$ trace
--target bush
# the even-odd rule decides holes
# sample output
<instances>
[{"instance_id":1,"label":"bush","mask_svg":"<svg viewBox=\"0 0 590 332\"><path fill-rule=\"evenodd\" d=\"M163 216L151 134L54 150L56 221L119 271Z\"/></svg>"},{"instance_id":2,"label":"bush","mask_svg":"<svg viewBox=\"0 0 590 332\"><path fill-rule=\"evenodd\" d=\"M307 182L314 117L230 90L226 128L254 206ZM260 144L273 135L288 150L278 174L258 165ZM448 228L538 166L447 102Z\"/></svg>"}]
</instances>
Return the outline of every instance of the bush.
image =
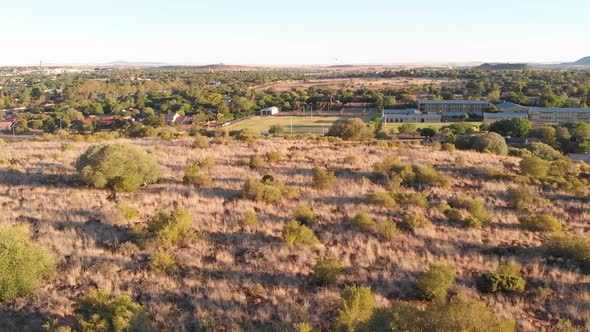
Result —
<instances>
[{"instance_id":1,"label":"bush","mask_svg":"<svg viewBox=\"0 0 590 332\"><path fill-rule=\"evenodd\" d=\"M429 219L424 216L420 214L408 214L403 217L403 222L409 229L414 230L419 228L423 228L428 227L432 225L432 223Z\"/></svg>"},{"instance_id":2,"label":"bush","mask_svg":"<svg viewBox=\"0 0 590 332\"><path fill-rule=\"evenodd\" d=\"M282 237L285 243L289 246L298 244L305 245L311 245L320 244L319 240L311 229L306 226L302 225L297 221L293 220L284 226L282 233Z\"/></svg>"},{"instance_id":3,"label":"bush","mask_svg":"<svg viewBox=\"0 0 590 332\"><path fill-rule=\"evenodd\" d=\"M550 166L549 162L538 157L532 156L530 157L526 157L520 161L520 164L519 164L521 172L526 175L537 178L545 177L549 170Z\"/></svg>"},{"instance_id":4,"label":"bush","mask_svg":"<svg viewBox=\"0 0 590 332\"><path fill-rule=\"evenodd\" d=\"M520 276L520 272L522 268L520 264L516 262L511 260L500 264L497 270L497 273L507 275L516 276Z\"/></svg>"},{"instance_id":5,"label":"bush","mask_svg":"<svg viewBox=\"0 0 590 332\"><path fill-rule=\"evenodd\" d=\"M453 208L448 208L444 210L443 213L448 220L455 222L459 222L463 220L463 214L460 210Z\"/></svg>"},{"instance_id":6,"label":"bush","mask_svg":"<svg viewBox=\"0 0 590 332\"><path fill-rule=\"evenodd\" d=\"M316 215L310 207L306 204L299 204L295 209L292 214L292 219L296 220L302 224L307 226L311 226L316 223L317 219Z\"/></svg>"},{"instance_id":7,"label":"bush","mask_svg":"<svg viewBox=\"0 0 590 332\"><path fill-rule=\"evenodd\" d=\"M445 299L447 295L448 289L452 286L455 281L456 276L456 272L453 267L446 265L433 265L429 270L422 274L418 280L417 285L424 297L429 300L438 300Z\"/></svg>"},{"instance_id":8,"label":"bush","mask_svg":"<svg viewBox=\"0 0 590 332\"><path fill-rule=\"evenodd\" d=\"M258 225L259 223L258 217L254 211L248 211L242 218L240 221L240 225L243 227L254 227Z\"/></svg>"},{"instance_id":9,"label":"bush","mask_svg":"<svg viewBox=\"0 0 590 332\"><path fill-rule=\"evenodd\" d=\"M517 187L509 188L506 193L506 197L509 207L513 208L519 211L527 210L537 199L536 195L530 188L525 186L526 187Z\"/></svg>"},{"instance_id":10,"label":"bush","mask_svg":"<svg viewBox=\"0 0 590 332\"><path fill-rule=\"evenodd\" d=\"M150 268L155 271L169 273L176 269L176 261L172 255L167 252L163 250L159 250L154 253L150 259Z\"/></svg>"},{"instance_id":11,"label":"bush","mask_svg":"<svg viewBox=\"0 0 590 332\"><path fill-rule=\"evenodd\" d=\"M136 303L127 295L121 295L113 297L104 292L91 290L81 299L77 301L77 307L75 310L77 320L83 331L95 331L99 332L114 331L120 332L127 331L144 331L147 329L148 313L144 307Z\"/></svg>"},{"instance_id":12,"label":"bush","mask_svg":"<svg viewBox=\"0 0 590 332\"><path fill-rule=\"evenodd\" d=\"M202 169L211 170L216 166L217 162L214 157L210 156L209 156L204 159L200 160L198 164Z\"/></svg>"},{"instance_id":13,"label":"bush","mask_svg":"<svg viewBox=\"0 0 590 332\"><path fill-rule=\"evenodd\" d=\"M557 233L562 233L562 225L560 221L554 216L549 214L534 214L520 217L519 220L521 226L532 231L548 232Z\"/></svg>"},{"instance_id":14,"label":"bush","mask_svg":"<svg viewBox=\"0 0 590 332\"><path fill-rule=\"evenodd\" d=\"M276 151L271 151L273 152L267 152L265 156L268 163L271 164L277 163L283 160L283 156L280 152Z\"/></svg>"},{"instance_id":15,"label":"bush","mask_svg":"<svg viewBox=\"0 0 590 332\"><path fill-rule=\"evenodd\" d=\"M336 183L336 178L335 173L321 168L313 168L313 186L318 189L322 190L330 188Z\"/></svg>"},{"instance_id":16,"label":"bush","mask_svg":"<svg viewBox=\"0 0 590 332\"><path fill-rule=\"evenodd\" d=\"M139 211L129 203L125 201L122 201L117 204L117 207L122 217L126 220L131 220L136 219L139 215Z\"/></svg>"},{"instance_id":17,"label":"bush","mask_svg":"<svg viewBox=\"0 0 590 332\"><path fill-rule=\"evenodd\" d=\"M496 317L491 309L480 301L460 294L453 297L448 301L435 301L428 304L425 309L421 310L412 304L405 302L396 302L389 308L375 310L370 320L358 330L363 332L382 331L466 331L474 332L478 331L511 332L515 331L515 321Z\"/></svg>"},{"instance_id":18,"label":"bush","mask_svg":"<svg viewBox=\"0 0 590 332\"><path fill-rule=\"evenodd\" d=\"M249 178L243 185L241 193L242 198L271 203L277 202L283 199L283 197L294 198L298 196L298 189L286 186L280 182L259 182Z\"/></svg>"},{"instance_id":19,"label":"bush","mask_svg":"<svg viewBox=\"0 0 590 332\"><path fill-rule=\"evenodd\" d=\"M268 131L270 135L279 135L284 133L285 131L284 127L280 125L271 125Z\"/></svg>"},{"instance_id":20,"label":"bush","mask_svg":"<svg viewBox=\"0 0 590 332\"><path fill-rule=\"evenodd\" d=\"M441 151L443 151L452 152L456 150L455 145L454 145L450 143L444 143L442 144L441 145Z\"/></svg>"},{"instance_id":21,"label":"bush","mask_svg":"<svg viewBox=\"0 0 590 332\"><path fill-rule=\"evenodd\" d=\"M424 208L428 207L428 201L426 193L397 193L394 197L399 204L403 206L414 206Z\"/></svg>"},{"instance_id":22,"label":"bush","mask_svg":"<svg viewBox=\"0 0 590 332\"><path fill-rule=\"evenodd\" d=\"M341 309L338 310L338 315L335 321L335 323L337 330L352 331L356 331L357 327L366 322L370 319L377 305L377 304L370 287L351 286L344 289L341 294Z\"/></svg>"},{"instance_id":23,"label":"bush","mask_svg":"<svg viewBox=\"0 0 590 332\"><path fill-rule=\"evenodd\" d=\"M547 242L546 247L548 250L549 254L559 257L581 261L585 261L590 260L590 239L585 237L569 235L557 235L559 236L554 236Z\"/></svg>"},{"instance_id":24,"label":"bush","mask_svg":"<svg viewBox=\"0 0 590 332\"><path fill-rule=\"evenodd\" d=\"M430 165L410 165L401 163L394 157L387 157L381 162L375 163L373 166L373 172L375 176L386 181L389 187L395 187L401 184L405 185L424 186L433 186L438 185L443 186L447 186L451 183L448 178L440 174Z\"/></svg>"},{"instance_id":25,"label":"bush","mask_svg":"<svg viewBox=\"0 0 590 332\"><path fill-rule=\"evenodd\" d=\"M323 285L328 285L336 283L337 279L343 273L343 268L339 260L335 258L321 257L316 260L316 263L313 270L313 275L317 282Z\"/></svg>"},{"instance_id":26,"label":"bush","mask_svg":"<svg viewBox=\"0 0 590 332\"><path fill-rule=\"evenodd\" d=\"M255 169L259 168L264 167L265 163L262 157L258 156L259 155L255 155L250 157L249 164L248 164L251 169Z\"/></svg>"},{"instance_id":27,"label":"bush","mask_svg":"<svg viewBox=\"0 0 590 332\"><path fill-rule=\"evenodd\" d=\"M496 133L485 133L487 134L470 135L460 136L456 138L455 145L458 149L467 150L475 150L479 152L486 152L500 154L505 156L508 152L508 147L504 138Z\"/></svg>"},{"instance_id":28,"label":"bush","mask_svg":"<svg viewBox=\"0 0 590 332\"><path fill-rule=\"evenodd\" d=\"M29 295L44 279L49 278L53 272L55 268L53 259L40 247L39 247L30 240L28 234L28 229L25 225L9 226L3 226L0 226L0 302L9 301L21 296Z\"/></svg>"},{"instance_id":29,"label":"bush","mask_svg":"<svg viewBox=\"0 0 590 332\"><path fill-rule=\"evenodd\" d=\"M374 229L377 224L367 212L361 211L362 212L358 212L352 220L351 225L356 228L358 228L364 231L370 231Z\"/></svg>"},{"instance_id":30,"label":"bush","mask_svg":"<svg viewBox=\"0 0 590 332\"><path fill-rule=\"evenodd\" d=\"M377 223L377 229L378 233L382 235L386 240L391 240L395 237L401 233L397 227L397 224L391 220L387 219L389 220L384 220Z\"/></svg>"},{"instance_id":31,"label":"bush","mask_svg":"<svg viewBox=\"0 0 590 332\"><path fill-rule=\"evenodd\" d=\"M256 134L247 129L243 129L236 132L234 136L236 140L250 142L256 139Z\"/></svg>"},{"instance_id":32,"label":"bush","mask_svg":"<svg viewBox=\"0 0 590 332\"><path fill-rule=\"evenodd\" d=\"M457 209L463 209L469 212L470 216L467 216L466 220L470 226L475 227L480 227L485 225L491 222L491 217L485 206L483 200L479 199L475 199L467 197L460 197L450 201L451 207ZM457 219L448 218L455 221ZM447 215L446 211L444 215Z\"/></svg>"},{"instance_id":33,"label":"bush","mask_svg":"<svg viewBox=\"0 0 590 332\"><path fill-rule=\"evenodd\" d=\"M428 165L413 165L412 168L414 175L412 180L407 179L405 182L412 182L417 185L434 186L448 187L450 185L450 181L447 177L442 175L435 170L432 166Z\"/></svg>"},{"instance_id":34,"label":"bush","mask_svg":"<svg viewBox=\"0 0 590 332\"><path fill-rule=\"evenodd\" d=\"M212 184L212 180L210 176L201 172L200 168L198 163L194 162L190 162L186 167L185 174L182 179L183 184L187 185L191 185L198 188L201 188L209 186Z\"/></svg>"},{"instance_id":35,"label":"bush","mask_svg":"<svg viewBox=\"0 0 590 332\"><path fill-rule=\"evenodd\" d=\"M295 323L293 327L295 332L312 332L316 331L311 323L307 322L298 322L300 323Z\"/></svg>"},{"instance_id":36,"label":"bush","mask_svg":"<svg viewBox=\"0 0 590 332\"><path fill-rule=\"evenodd\" d=\"M477 281L477 286L480 291L485 293L502 292L520 292L525 290L526 285L526 281L520 276L508 275L497 273L484 273Z\"/></svg>"},{"instance_id":37,"label":"bush","mask_svg":"<svg viewBox=\"0 0 590 332\"><path fill-rule=\"evenodd\" d=\"M194 138L192 145L193 148L208 148L209 146L209 141L206 137L202 135L197 133Z\"/></svg>"},{"instance_id":38,"label":"bush","mask_svg":"<svg viewBox=\"0 0 590 332\"><path fill-rule=\"evenodd\" d=\"M555 161L564 159L564 155L559 152L552 147L546 144L539 142L533 142L526 145L526 149L536 156L542 159L550 161Z\"/></svg>"},{"instance_id":39,"label":"bush","mask_svg":"<svg viewBox=\"0 0 590 332\"><path fill-rule=\"evenodd\" d=\"M76 168L84 182L98 188L110 188L116 191L134 191L144 184L154 183L159 179L160 173L159 166L155 160L137 147L126 144L111 144L109 145L103 145L93 146L80 156L76 163Z\"/></svg>"},{"instance_id":40,"label":"bush","mask_svg":"<svg viewBox=\"0 0 590 332\"><path fill-rule=\"evenodd\" d=\"M339 137L345 140L365 140L374 137L371 131L362 119L357 118L353 118L335 122L328 131L327 136L332 136Z\"/></svg>"},{"instance_id":41,"label":"bush","mask_svg":"<svg viewBox=\"0 0 590 332\"><path fill-rule=\"evenodd\" d=\"M188 242L194 234L192 227L193 218L185 208L177 208L169 214L165 213L159 213L154 217L148 221L147 230L149 236L158 238L163 244L180 244Z\"/></svg>"},{"instance_id":42,"label":"bush","mask_svg":"<svg viewBox=\"0 0 590 332\"><path fill-rule=\"evenodd\" d=\"M391 194L387 192L375 192L368 195L368 202L371 204L379 206L385 208L391 209L395 208L397 204L395 200Z\"/></svg>"}]
</instances>

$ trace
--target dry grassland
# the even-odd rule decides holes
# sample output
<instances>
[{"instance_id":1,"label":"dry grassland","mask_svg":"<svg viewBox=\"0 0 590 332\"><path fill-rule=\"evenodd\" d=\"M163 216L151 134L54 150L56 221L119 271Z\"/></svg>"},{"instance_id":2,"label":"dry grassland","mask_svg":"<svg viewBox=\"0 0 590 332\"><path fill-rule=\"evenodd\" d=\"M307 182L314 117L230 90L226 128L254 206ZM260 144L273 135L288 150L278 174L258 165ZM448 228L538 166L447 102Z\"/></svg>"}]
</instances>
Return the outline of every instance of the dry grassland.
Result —
<instances>
[{"instance_id":1,"label":"dry grassland","mask_svg":"<svg viewBox=\"0 0 590 332\"><path fill-rule=\"evenodd\" d=\"M430 84L445 85L457 85L459 81L444 79L408 78L336 78L314 79L275 82L254 87L251 89L260 90L265 90L271 88L278 91L288 91L294 89L307 89L311 87L321 88L342 89L358 89L362 88L383 89L394 89L412 86L421 86Z\"/></svg>"},{"instance_id":2,"label":"dry grassland","mask_svg":"<svg viewBox=\"0 0 590 332\"><path fill-rule=\"evenodd\" d=\"M383 305L397 299L417 301L414 284L418 275L434 263L448 262L457 268L458 280L452 291L461 291L486 301L499 315L516 319L519 329L525 331L550 330L558 315L574 319L590 328L590 277L574 268L547 262L539 248L548 236L519 229L516 212L508 207L502 197L510 183L484 179L476 169L517 170L519 158L460 151L444 152L423 146L380 147L363 144L332 143L319 140L291 140L268 138L249 143L232 141L227 144L213 144L208 148L192 148L190 140L169 141L147 140L129 141L154 155L162 165L163 177L161 182L118 197L140 210L137 220L126 221L107 191L63 183L75 174L73 162L91 143L75 143L74 148L61 151L62 142L18 142L0 146L0 223L24 222L31 225L35 241L49 249L59 262L57 275L31 296L1 305L0 330L37 330L47 318L54 317L68 322L73 318L73 300L94 287L114 294L127 293L148 308L152 315L151 324L154 329L187 331L290 330L293 324L304 320L326 329L338 309L340 289L349 284L370 285ZM403 207L391 210L368 205L367 194L385 189L369 179L373 164L391 155L412 163L428 163L452 178L452 187L427 189L432 208ZM194 227L205 234L191 244L171 251L179 263L179 271L169 275L148 270L148 257L156 248L137 249L126 243L131 237L131 227L142 223L159 211L168 211L176 205L186 207L194 216ZM404 233L390 241L349 228L350 218L363 209L379 219L390 218L398 222L406 212L423 214L433 221L434 227ZM480 273L496 270L501 258L520 261L528 284L526 293L515 295L481 295L475 289L475 279ZM493 217L492 226L482 229L466 229L448 222L434 206L459 194L483 198ZM302 202L309 203L321 220L314 230L323 244L318 246L289 248L281 241L281 230L295 207ZM300 198L272 204L239 199L241 186L247 178L260 178L266 174L300 189ZM590 212L564 192L547 193L548 203L535 208L539 212L550 212L561 218L568 233L588 232ZM317 257L326 255L339 258L345 268L344 275L335 286L317 287L310 284L309 277ZM181 181L187 161L210 157L218 163L211 171L213 185L202 190L187 186ZM326 167L337 171L337 184L333 189L318 191L311 187L312 167ZM286 158L277 164L254 170L243 164L243 158L279 150ZM255 227L240 227L240 220L247 211L256 211L262 223ZM489 251L497 246L516 246L501 257ZM455 167L456 156L462 156L467 164ZM554 290L547 298L539 295L542 288ZM344 160L352 154L359 160L351 165ZM400 193L413 190L400 188Z\"/></svg>"}]
</instances>

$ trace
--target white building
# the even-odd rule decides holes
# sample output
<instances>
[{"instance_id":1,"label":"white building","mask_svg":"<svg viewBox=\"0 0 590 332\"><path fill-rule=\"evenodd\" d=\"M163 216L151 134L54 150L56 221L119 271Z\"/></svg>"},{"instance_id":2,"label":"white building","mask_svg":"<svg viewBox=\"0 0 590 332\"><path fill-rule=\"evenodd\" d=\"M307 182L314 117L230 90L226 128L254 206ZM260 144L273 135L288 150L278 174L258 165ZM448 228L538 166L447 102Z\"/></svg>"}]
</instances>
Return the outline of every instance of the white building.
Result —
<instances>
[{"instance_id":1,"label":"white building","mask_svg":"<svg viewBox=\"0 0 590 332\"><path fill-rule=\"evenodd\" d=\"M261 116L268 115L275 115L279 113L279 111L278 107L274 106L271 107L267 108L265 108L260 110L260 114Z\"/></svg>"},{"instance_id":2,"label":"white building","mask_svg":"<svg viewBox=\"0 0 590 332\"><path fill-rule=\"evenodd\" d=\"M440 113L444 117L449 116L454 117L458 114L474 114L482 116L484 112L489 111L491 105L489 101L471 100L418 100L418 110L423 113Z\"/></svg>"},{"instance_id":3,"label":"white building","mask_svg":"<svg viewBox=\"0 0 590 332\"><path fill-rule=\"evenodd\" d=\"M382 124L393 123L441 123L441 115L434 113L424 113L414 109L387 109L382 111Z\"/></svg>"},{"instance_id":4,"label":"white building","mask_svg":"<svg viewBox=\"0 0 590 332\"><path fill-rule=\"evenodd\" d=\"M590 108L551 108L533 107L529 107L529 120L533 122L548 123L559 123L576 121L585 122L590 122Z\"/></svg>"}]
</instances>

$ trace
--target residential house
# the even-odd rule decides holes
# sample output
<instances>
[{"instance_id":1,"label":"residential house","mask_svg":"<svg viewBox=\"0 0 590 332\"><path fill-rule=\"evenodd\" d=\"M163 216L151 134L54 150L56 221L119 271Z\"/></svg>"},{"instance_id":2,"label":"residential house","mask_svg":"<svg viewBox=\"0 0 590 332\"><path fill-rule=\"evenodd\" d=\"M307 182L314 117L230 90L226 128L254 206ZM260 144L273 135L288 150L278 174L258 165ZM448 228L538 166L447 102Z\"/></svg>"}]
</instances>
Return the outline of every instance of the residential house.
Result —
<instances>
[{"instance_id":1,"label":"residential house","mask_svg":"<svg viewBox=\"0 0 590 332\"><path fill-rule=\"evenodd\" d=\"M260 110L260 114L261 116L268 115L275 115L279 113L279 111L278 107L274 106L271 107L267 108L265 108Z\"/></svg>"}]
</instances>

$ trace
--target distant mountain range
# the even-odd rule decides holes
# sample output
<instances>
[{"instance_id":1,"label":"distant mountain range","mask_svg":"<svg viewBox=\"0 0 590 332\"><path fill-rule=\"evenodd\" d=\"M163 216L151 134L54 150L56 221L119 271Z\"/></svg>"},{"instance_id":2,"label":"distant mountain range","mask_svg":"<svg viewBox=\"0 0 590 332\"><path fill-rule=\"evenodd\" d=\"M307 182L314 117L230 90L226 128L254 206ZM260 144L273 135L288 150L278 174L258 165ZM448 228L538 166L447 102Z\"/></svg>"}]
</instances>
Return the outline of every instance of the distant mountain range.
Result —
<instances>
[{"instance_id":1,"label":"distant mountain range","mask_svg":"<svg viewBox=\"0 0 590 332\"><path fill-rule=\"evenodd\" d=\"M486 70L525 70L530 68L531 67L527 64L517 63L485 63L475 68L477 69Z\"/></svg>"},{"instance_id":2,"label":"distant mountain range","mask_svg":"<svg viewBox=\"0 0 590 332\"><path fill-rule=\"evenodd\" d=\"M590 56L586 56L588 57L584 57L574 62L567 63L563 63L560 65L575 66L590 66Z\"/></svg>"}]
</instances>

